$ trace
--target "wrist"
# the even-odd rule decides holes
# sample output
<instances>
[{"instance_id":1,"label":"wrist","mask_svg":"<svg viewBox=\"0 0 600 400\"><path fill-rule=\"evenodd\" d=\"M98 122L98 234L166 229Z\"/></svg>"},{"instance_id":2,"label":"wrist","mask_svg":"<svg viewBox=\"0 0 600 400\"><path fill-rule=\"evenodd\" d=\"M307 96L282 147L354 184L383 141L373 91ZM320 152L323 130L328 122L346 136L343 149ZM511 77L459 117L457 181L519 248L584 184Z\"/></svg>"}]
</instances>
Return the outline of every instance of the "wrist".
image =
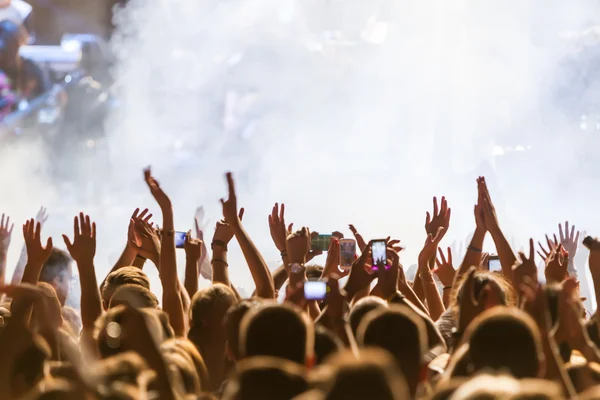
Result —
<instances>
[{"instance_id":1,"label":"wrist","mask_svg":"<svg viewBox=\"0 0 600 400\"><path fill-rule=\"evenodd\" d=\"M471 245L473 245L476 247L482 247L483 242L485 237L486 231L485 229L477 227L475 231L471 240Z\"/></svg>"}]
</instances>

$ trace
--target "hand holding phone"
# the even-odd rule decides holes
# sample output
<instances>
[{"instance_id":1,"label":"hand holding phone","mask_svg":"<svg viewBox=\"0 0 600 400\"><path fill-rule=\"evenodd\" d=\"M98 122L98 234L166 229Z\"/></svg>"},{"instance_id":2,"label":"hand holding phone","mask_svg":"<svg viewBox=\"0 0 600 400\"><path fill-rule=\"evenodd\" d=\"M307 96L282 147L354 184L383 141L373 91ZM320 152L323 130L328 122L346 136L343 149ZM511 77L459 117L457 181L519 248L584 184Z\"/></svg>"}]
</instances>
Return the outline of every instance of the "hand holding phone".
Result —
<instances>
[{"instance_id":1,"label":"hand holding phone","mask_svg":"<svg viewBox=\"0 0 600 400\"><path fill-rule=\"evenodd\" d=\"M489 255L488 260L488 270L491 272L502 272L502 269L499 258L497 255Z\"/></svg>"},{"instance_id":2,"label":"hand holding phone","mask_svg":"<svg viewBox=\"0 0 600 400\"><path fill-rule=\"evenodd\" d=\"M175 242L176 248L184 248L185 243L187 234L186 232L178 231L176 231L175 234Z\"/></svg>"},{"instance_id":3,"label":"hand holding phone","mask_svg":"<svg viewBox=\"0 0 600 400\"><path fill-rule=\"evenodd\" d=\"M332 240L332 236L331 234L327 235L322 235L321 234L314 236L311 240L311 250L316 251L327 252L329 248L331 240Z\"/></svg>"},{"instance_id":4,"label":"hand holding phone","mask_svg":"<svg viewBox=\"0 0 600 400\"><path fill-rule=\"evenodd\" d=\"M383 239L372 241L371 248L373 263L373 269L376 270L379 268L384 268L387 263L387 242L385 239Z\"/></svg>"},{"instance_id":5,"label":"hand holding phone","mask_svg":"<svg viewBox=\"0 0 600 400\"><path fill-rule=\"evenodd\" d=\"M306 300L315 300L320 301L325 299L330 289L328 285L325 281L308 281L304 283L304 296Z\"/></svg>"},{"instance_id":6,"label":"hand holding phone","mask_svg":"<svg viewBox=\"0 0 600 400\"><path fill-rule=\"evenodd\" d=\"M356 253L356 241L352 239L339 239L340 246L340 250L341 254L340 259L340 269L350 269L354 261Z\"/></svg>"}]
</instances>

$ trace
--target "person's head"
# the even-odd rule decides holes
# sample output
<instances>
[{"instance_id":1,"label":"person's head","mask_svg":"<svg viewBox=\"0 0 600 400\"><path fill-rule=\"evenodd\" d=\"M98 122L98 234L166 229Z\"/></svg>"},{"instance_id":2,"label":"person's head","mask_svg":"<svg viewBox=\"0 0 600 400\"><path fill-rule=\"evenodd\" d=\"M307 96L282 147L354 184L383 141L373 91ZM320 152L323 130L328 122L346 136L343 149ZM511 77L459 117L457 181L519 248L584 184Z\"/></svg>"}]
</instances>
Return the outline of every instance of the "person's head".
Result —
<instances>
[{"instance_id":1,"label":"person's head","mask_svg":"<svg viewBox=\"0 0 600 400\"><path fill-rule=\"evenodd\" d=\"M387 308L380 308L368 313L358 328L357 342L362 347L377 347L388 351L395 359L407 380L412 395L415 395L419 383L423 356L426 354L428 340L426 326L422 319L406 306L394 305Z\"/></svg>"},{"instance_id":2,"label":"person's head","mask_svg":"<svg viewBox=\"0 0 600 400\"><path fill-rule=\"evenodd\" d=\"M308 281L317 281L321 278L323 270L322 266L315 264L311 264L313 265L307 265L305 270Z\"/></svg>"},{"instance_id":3,"label":"person's head","mask_svg":"<svg viewBox=\"0 0 600 400\"><path fill-rule=\"evenodd\" d=\"M227 312L225 319L225 323L227 338L227 350L228 356L233 362L241 359L239 344L240 330L241 321L248 311L254 308L261 306L264 302L259 298L252 298L250 299L245 299L234 305Z\"/></svg>"},{"instance_id":4,"label":"person's head","mask_svg":"<svg viewBox=\"0 0 600 400\"><path fill-rule=\"evenodd\" d=\"M91 375L104 386L109 387L116 382L132 385L137 385L139 376L149 369L146 361L137 353L132 351L128 351L123 353L100 360L96 365Z\"/></svg>"},{"instance_id":5,"label":"person's head","mask_svg":"<svg viewBox=\"0 0 600 400\"><path fill-rule=\"evenodd\" d=\"M249 311L242 321L240 335L240 348L242 357L263 356L271 356L289 360L302 365L312 366L314 343L314 327L308 316L299 309L289 304L281 304L271 303Z\"/></svg>"},{"instance_id":6,"label":"person's head","mask_svg":"<svg viewBox=\"0 0 600 400\"><path fill-rule=\"evenodd\" d=\"M125 325L123 320L126 310L126 306L121 305L110 309L96 320L94 331L94 338L98 347L98 351L101 358L107 358L128 351L137 351L135 339L137 332L129 332L128 329L122 329ZM147 327L151 334L159 344L170 338L174 337L174 332L169 323L168 317L165 312L156 309L148 308L138 309L145 314L145 319Z\"/></svg>"},{"instance_id":7,"label":"person's head","mask_svg":"<svg viewBox=\"0 0 600 400\"><path fill-rule=\"evenodd\" d=\"M131 266L123 267L110 273L107 277L102 290L102 299L104 310L108 309L112 297L118 288L124 285L137 285L146 289L150 290L150 283L148 277L141 269Z\"/></svg>"},{"instance_id":8,"label":"person's head","mask_svg":"<svg viewBox=\"0 0 600 400\"><path fill-rule=\"evenodd\" d=\"M388 304L387 302L379 297L371 296L367 296L357 301L352 307L349 314L349 321L351 329L355 337L356 337L359 325L367 314L372 311L378 308L387 308Z\"/></svg>"},{"instance_id":9,"label":"person's head","mask_svg":"<svg viewBox=\"0 0 600 400\"><path fill-rule=\"evenodd\" d=\"M539 376L543 371L544 357L540 333L533 319L523 312L515 308L495 307L483 313L474 319L465 333L465 341L468 345L469 360L473 368L473 372L487 370L506 372L517 378L533 378Z\"/></svg>"},{"instance_id":10,"label":"person's head","mask_svg":"<svg viewBox=\"0 0 600 400\"><path fill-rule=\"evenodd\" d=\"M320 365L331 355L343 349L345 344L330 330L320 325L315 325L315 338L314 345L315 365Z\"/></svg>"},{"instance_id":11,"label":"person's head","mask_svg":"<svg viewBox=\"0 0 600 400\"><path fill-rule=\"evenodd\" d=\"M76 385L65 380L59 379L55 379L53 380L47 380L32 393L30 399L41 400L85 400L87 397L85 393Z\"/></svg>"},{"instance_id":12,"label":"person's head","mask_svg":"<svg viewBox=\"0 0 600 400\"><path fill-rule=\"evenodd\" d=\"M230 287L220 284L215 284L207 288L199 291L193 296L190 306L190 328L188 337L194 344L200 348L204 345L215 340L221 340L225 341L226 337L224 323L225 316L230 307L237 303L237 297Z\"/></svg>"},{"instance_id":13,"label":"person's head","mask_svg":"<svg viewBox=\"0 0 600 400\"><path fill-rule=\"evenodd\" d=\"M358 357L349 350L335 355L326 362L333 370L333 375L327 382L324 399L328 400L363 399L397 400L410 398L409 392L406 381L394 360L387 352L379 349L360 349Z\"/></svg>"},{"instance_id":14,"label":"person's head","mask_svg":"<svg viewBox=\"0 0 600 400\"><path fill-rule=\"evenodd\" d=\"M69 292L69 286L72 276L72 259L65 251L55 248L53 248L49 257L42 269L40 274L39 281L48 283L54 288L61 305L64 305ZM1 27L4 22L0 22L0 33L1 31Z\"/></svg>"},{"instance_id":15,"label":"person's head","mask_svg":"<svg viewBox=\"0 0 600 400\"><path fill-rule=\"evenodd\" d=\"M195 373L199 380L201 390L206 390L210 385L207 368L201 355L192 342L185 338L173 338L166 341L161 345L161 349L164 354L176 354L184 359L193 366ZM180 371L186 387L191 388L194 384L194 380L193 376L190 376L189 371L187 369ZM187 373L187 376L182 374Z\"/></svg>"},{"instance_id":16,"label":"person's head","mask_svg":"<svg viewBox=\"0 0 600 400\"><path fill-rule=\"evenodd\" d=\"M18 58L22 39L22 31L20 26L9 20L4 20L0 22L0 67L5 68L14 68Z\"/></svg>"},{"instance_id":17,"label":"person's head","mask_svg":"<svg viewBox=\"0 0 600 400\"><path fill-rule=\"evenodd\" d=\"M109 309L119 305L127 305L136 308L158 308L158 299L150 290L140 285L134 284L126 284L117 288L110 300Z\"/></svg>"},{"instance_id":18,"label":"person's head","mask_svg":"<svg viewBox=\"0 0 600 400\"><path fill-rule=\"evenodd\" d=\"M251 400L255 399L268 400L284 400L291 399L305 392L309 387L305 374L305 369L297 364L289 361L278 358L261 356L246 358L238 363L235 375L230 379L224 393L223 400Z\"/></svg>"},{"instance_id":19,"label":"person's head","mask_svg":"<svg viewBox=\"0 0 600 400\"><path fill-rule=\"evenodd\" d=\"M513 377L506 375L489 375L483 374L473 378L458 387L450 397L451 400L503 399L525 400L524 399L540 400L563 399L561 387L556 383L548 380L526 379L518 380Z\"/></svg>"}]
</instances>

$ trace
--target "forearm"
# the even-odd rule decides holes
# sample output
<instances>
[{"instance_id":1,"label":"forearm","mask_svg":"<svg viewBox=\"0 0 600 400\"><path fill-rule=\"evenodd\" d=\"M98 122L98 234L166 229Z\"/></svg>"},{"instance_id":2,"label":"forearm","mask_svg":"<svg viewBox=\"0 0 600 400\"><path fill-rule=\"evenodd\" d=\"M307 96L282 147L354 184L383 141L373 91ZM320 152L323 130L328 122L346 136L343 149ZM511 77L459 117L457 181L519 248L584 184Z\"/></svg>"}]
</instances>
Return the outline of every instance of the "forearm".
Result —
<instances>
[{"instance_id":1,"label":"forearm","mask_svg":"<svg viewBox=\"0 0 600 400\"><path fill-rule=\"evenodd\" d=\"M416 273L415 279L413 283L413 290L415 294L421 303L424 304L426 300L425 295L424 287L423 287L419 272Z\"/></svg>"},{"instance_id":2,"label":"forearm","mask_svg":"<svg viewBox=\"0 0 600 400\"><path fill-rule=\"evenodd\" d=\"M249 268L256 287L256 295L259 297L273 299L274 297L274 285L272 277L266 263L258 250L241 224L241 223L233 224L232 225L233 230Z\"/></svg>"},{"instance_id":3,"label":"forearm","mask_svg":"<svg viewBox=\"0 0 600 400\"><path fill-rule=\"evenodd\" d=\"M450 301L452 290L452 288L450 287L448 288L444 288L443 291L443 303L445 307L448 307L449 303L450 305Z\"/></svg>"},{"instance_id":4,"label":"forearm","mask_svg":"<svg viewBox=\"0 0 600 400\"><path fill-rule=\"evenodd\" d=\"M485 235L485 231L478 229L476 229L469 245L466 252L465 257L462 262L457 271L454 279L454 283L458 282L463 275L473 266L479 266L481 260L481 256Z\"/></svg>"},{"instance_id":5,"label":"forearm","mask_svg":"<svg viewBox=\"0 0 600 400\"><path fill-rule=\"evenodd\" d=\"M546 374L545 379L552 380L559 382L563 388L564 391L567 398L574 398L576 394L571 381L560 360L560 356L556 347L556 346L548 336L548 334L542 334L543 347L546 357Z\"/></svg>"},{"instance_id":6,"label":"forearm","mask_svg":"<svg viewBox=\"0 0 600 400\"><path fill-rule=\"evenodd\" d=\"M198 291L199 262L199 259L187 256L186 259L185 275L184 282L184 287L188 294L190 298Z\"/></svg>"},{"instance_id":7,"label":"forearm","mask_svg":"<svg viewBox=\"0 0 600 400\"><path fill-rule=\"evenodd\" d=\"M161 249L159 271L161 282L163 289L163 307L169 316L171 325L178 336L185 336L185 329L183 305L179 290L180 286L176 268L176 250L174 236L173 212L169 207L163 210L163 231L161 245Z\"/></svg>"},{"instance_id":8,"label":"forearm","mask_svg":"<svg viewBox=\"0 0 600 400\"><path fill-rule=\"evenodd\" d=\"M89 265L78 265L80 279L81 295L81 310L82 326L84 331L93 332L95 322L102 313L102 302L96 279L93 263Z\"/></svg>"},{"instance_id":9,"label":"forearm","mask_svg":"<svg viewBox=\"0 0 600 400\"><path fill-rule=\"evenodd\" d=\"M411 286L407 282L398 281L398 289L406 298L409 301L423 312L429 315L429 312L425 306L415 293Z\"/></svg>"},{"instance_id":10,"label":"forearm","mask_svg":"<svg viewBox=\"0 0 600 400\"><path fill-rule=\"evenodd\" d=\"M516 257L510 245L502 232L499 228L495 231L490 232L496 248L504 277L512 281L512 268L516 261Z\"/></svg>"},{"instance_id":11,"label":"forearm","mask_svg":"<svg viewBox=\"0 0 600 400\"><path fill-rule=\"evenodd\" d=\"M321 311L318 305L317 301L309 301L308 304L308 311L309 315L314 322L320 315Z\"/></svg>"},{"instance_id":12,"label":"forearm","mask_svg":"<svg viewBox=\"0 0 600 400\"><path fill-rule=\"evenodd\" d=\"M277 291L281 289L281 288L287 280L288 278L288 274L284 264L283 264L275 270L273 274L274 289Z\"/></svg>"},{"instance_id":13,"label":"forearm","mask_svg":"<svg viewBox=\"0 0 600 400\"><path fill-rule=\"evenodd\" d=\"M6 280L6 276L7 258L7 252L5 251L0 251L0 284L4 285Z\"/></svg>"},{"instance_id":14,"label":"forearm","mask_svg":"<svg viewBox=\"0 0 600 400\"><path fill-rule=\"evenodd\" d=\"M23 246L20 256L14 271L13 274L11 282L12 285L17 285L21 283L24 272L24 269L27 262L27 255L26 246Z\"/></svg>"},{"instance_id":15,"label":"forearm","mask_svg":"<svg viewBox=\"0 0 600 400\"><path fill-rule=\"evenodd\" d=\"M445 309L441 298L434 280L432 274L426 272L421 274L421 281L424 289L429 311L429 314L432 320L435 321L444 313Z\"/></svg>"},{"instance_id":16,"label":"forearm","mask_svg":"<svg viewBox=\"0 0 600 400\"><path fill-rule=\"evenodd\" d=\"M215 246L215 250L213 252L212 266L213 270L213 278L212 280L213 284L220 283L226 286L231 287L231 283L228 272L228 254L226 250L220 248Z\"/></svg>"}]
</instances>

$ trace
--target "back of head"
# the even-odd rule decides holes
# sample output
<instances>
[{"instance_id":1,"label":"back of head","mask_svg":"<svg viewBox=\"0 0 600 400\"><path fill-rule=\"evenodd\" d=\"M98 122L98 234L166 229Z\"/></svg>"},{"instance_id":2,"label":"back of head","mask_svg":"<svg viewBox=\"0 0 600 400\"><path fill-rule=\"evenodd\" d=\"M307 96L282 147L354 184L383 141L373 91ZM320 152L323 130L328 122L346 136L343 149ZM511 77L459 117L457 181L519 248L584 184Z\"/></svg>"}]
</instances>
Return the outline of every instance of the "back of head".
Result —
<instances>
[{"instance_id":1,"label":"back of head","mask_svg":"<svg viewBox=\"0 0 600 400\"><path fill-rule=\"evenodd\" d=\"M474 320L465 334L465 339L469 345L469 357L476 372L485 369L507 372L518 378L537 377L540 371L540 363L542 355L541 340L540 334L533 320L526 313L514 308L495 307L483 313Z\"/></svg>"},{"instance_id":2,"label":"back of head","mask_svg":"<svg viewBox=\"0 0 600 400\"><path fill-rule=\"evenodd\" d=\"M61 305L64 305L69 291L69 286L72 275L72 258L64 251L53 247L50 256L42 268L39 279L40 282L45 282L53 286Z\"/></svg>"},{"instance_id":3,"label":"back of head","mask_svg":"<svg viewBox=\"0 0 600 400\"><path fill-rule=\"evenodd\" d=\"M44 382L44 384L37 388L31 398L37 400L85 400L86 396L84 392L78 389L75 385L63 380L51 380L53 381Z\"/></svg>"},{"instance_id":4,"label":"back of head","mask_svg":"<svg viewBox=\"0 0 600 400\"><path fill-rule=\"evenodd\" d=\"M215 284L207 288L199 291L192 297L190 308L190 337L200 334L206 334L210 332L222 335L224 339L224 319L227 312L231 306L237 303L237 297L230 287L220 284Z\"/></svg>"},{"instance_id":5,"label":"back of head","mask_svg":"<svg viewBox=\"0 0 600 400\"><path fill-rule=\"evenodd\" d=\"M111 298L119 287L125 285L138 285L146 289L150 290L150 283L148 277L141 269L131 266L123 267L110 273L107 278L102 289L102 299L105 310L107 309L110 303Z\"/></svg>"},{"instance_id":6,"label":"back of head","mask_svg":"<svg viewBox=\"0 0 600 400\"><path fill-rule=\"evenodd\" d=\"M363 319L369 312L381 307L387 308L388 305L386 301L378 297L372 296L368 296L361 299L355 303L350 311L349 316L349 321L354 337L356 337L359 326Z\"/></svg>"},{"instance_id":7,"label":"back of head","mask_svg":"<svg viewBox=\"0 0 600 400\"><path fill-rule=\"evenodd\" d=\"M386 309L377 309L367 315L359 327L357 341L361 347L377 347L388 351L396 360L407 380L412 391L416 390L421 369L422 359L427 350L427 332L424 322L414 313L404 306L396 305Z\"/></svg>"},{"instance_id":8,"label":"back of head","mask_svg":"<svg viewBox=\"0 0 600 400\"><path fill-rule=\"evenodd\" d=\"M288 304L269 304L252 310L243 318L240 336L240 346L243 357L260 356L271 356L286 359L304 365L312 358L314 339L314 330L312 322L302 311Z\"/></svg>"},{"instance_id":9,"label":"back of head","mask_svg":"<svg viewBox=\"0 0 600 400\"><path fill-rule=\"evenodd\" d=\"M329 381L329 386L326 390L325 400L364 399L397 400L410 398L409 391L405 380L392 357L384 351L377 349L361 349L357 357L350 351L339 353L326 362L334 369L334 375Z\"/></svg>"},{"instance_id":10,"label":"back of head","mask_svg":"<svg viewBox=\"0 0 600 400\"><path fill-rule=\"evenodd\" d=\"M120 305L127 305L134 308L158 308L158 299L150 290L140 285L134 284L126 284L117 288L110 300L109 308L111 308Z\"/></svg>"},{"instance_id":11,"label":"back of head","mask_svg":"<svg viewBox=\"0 0 600 400\"><path fill-rule=\"evenodd\" d=\"M225 319L225 323L227 339L227 348L230 354L230 357L234 360L239 360L241 357L239 346L240 328L242 320L249 310L261 306L264 302L259 298L253 298L249 299L244 299L230 308L227 313Z\"/></svg>"},{"instance_id":12,"label":"back of head","mask_svg":"<svg viewBox=\"0 0 600 400\"><path fill-rule=\"evenodd\" d=\"M327 357L343 349L345 344L331 331L321 325L315 325L315 338L314 343L315 365L319 365L323 363Z\"/></svg>"},{"instance_id":13,"label":"back of head","mask_svg":"<svg viewBox=\"0 0 600 400\"><path fill-rule=\"evenodd\" d=\"M148 367L145 360L138 354L132 351L128 351L99 361L93 374L98 377L107 386L109 386L115 382L119 382L127 384L136 384L138 378Z\"/></svg>"},{"instance_id":14,"label":"back of head","mask_svg":"<svg viewBox=\"0 0 600 400\"><path fill-rule=\"evenodd\" d=\"M172 353L180 355L193 365L195 372L199 379L201 389L207 389L210 385L206 364L200 353L192 342L185 338L173 338L166 341L160 346L163 353Z\"/></svg>"},{"instance_id":15,"label":"back of head","mask_svg":"<svg viewBox=\"0 0 600 400\"><path fill-rule=\"evenodd\" d=\"M530 379L518 380L507 375L484 375L477 376L458 387L450 397L451 400L475 400L496 399L500 398L507 399L530 399L543 400L558 399L563 398L560 386L555 382L544 380Z\"/></svg>"},{"instance_id":16,"label":"back of head","mask_svg":"<svg viewBox=\"0 0 600 400\"><path fill-rule=\"evenodd\" d=\"M290 399L308 390L309 386L305 374L305 369L294 363L277 358L269 357L253 357L240 361L237 366L237 372L234 377L230 380L224 394L223 399L228 400L251 400L255 399L268 400L285 400Z\"/></svg>"}]
</instances>

